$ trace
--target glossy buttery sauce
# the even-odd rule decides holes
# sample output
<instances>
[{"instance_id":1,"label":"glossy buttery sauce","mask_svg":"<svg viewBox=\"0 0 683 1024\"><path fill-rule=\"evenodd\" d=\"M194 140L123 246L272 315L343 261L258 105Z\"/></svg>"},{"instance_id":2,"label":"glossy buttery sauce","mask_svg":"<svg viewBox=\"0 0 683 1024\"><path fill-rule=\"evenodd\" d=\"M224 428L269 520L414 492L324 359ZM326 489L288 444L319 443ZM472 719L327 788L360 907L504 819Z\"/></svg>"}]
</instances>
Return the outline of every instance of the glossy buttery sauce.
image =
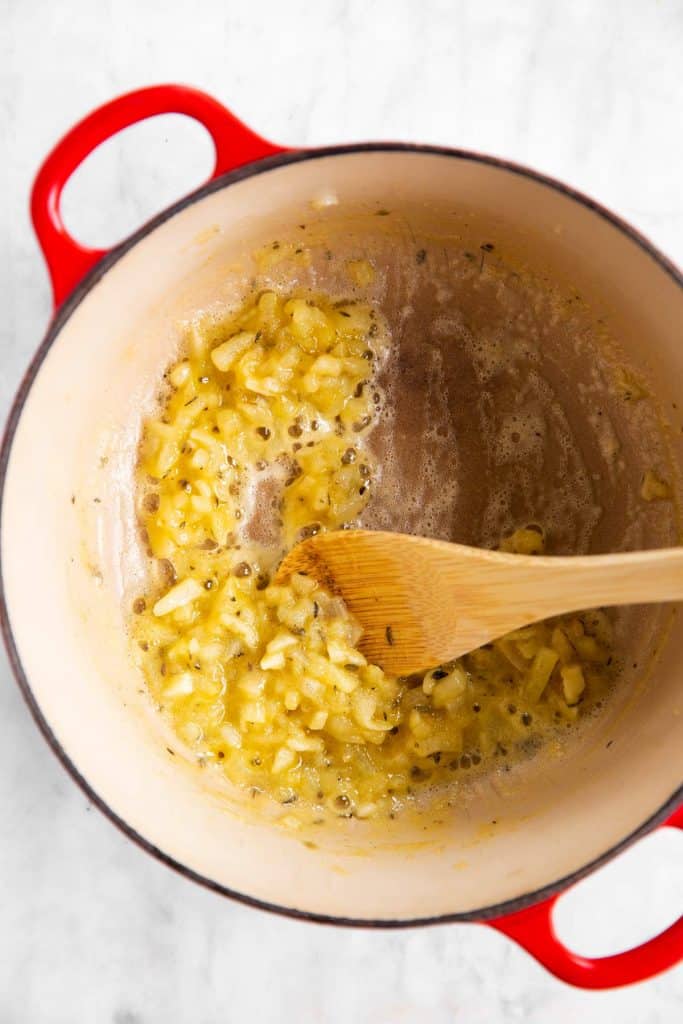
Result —
<instances>
[{"instance_id":1,"label":"glossy buttery sauce","mask_svg":"<svg viewBox=\"0 0 683 1024\"><path fill-rule=\"evenodd\" d=\"M200 319L188 328L185 351L165 375L167 393L156 415L144 425L138 473L138 513L153 568L147 590L133 601L132 631L149 690L186 751L239 785L265 792L287 808L286 821L320 820L329 814L374 819L388 816L459 779L503 769L547 746L603 704L623 663L613 613L595 610L531 626L420 677L394 678L367 662L357 648L359 630L340 602L300 575L281 587L269 581L282 556L297 540L314 532L358 525L399 528L525 553L586 549L600 517L588 466L580 457L569 420L524 336L502 340L500 330L482 331L453 315L434 320L431 332L455 338L458 357L445 366L439 345L399 346L378 301L334 300L306 287L288 291L274 284L251 295L230 317ZM672 493L661 471L647 471L636 503L669 502ZM472 486L467 488L456 470L466 464L474 426L488 441ZM345 261L344 272L357 291L371 289L376 271L368 260ZM513 404L494 384L526 357L532 365L512 390L524 399ZM638 385L623 368L615 375L612 399L633 402ZM596 426L606 459L618 458L613 426ZM532 495L540 457L547 481L555 474L548 501ZM476 531L465 534L453 525L464 503ZM493 473L499 486L487 491L481 483Z\"/></svg>"}]
</instances>

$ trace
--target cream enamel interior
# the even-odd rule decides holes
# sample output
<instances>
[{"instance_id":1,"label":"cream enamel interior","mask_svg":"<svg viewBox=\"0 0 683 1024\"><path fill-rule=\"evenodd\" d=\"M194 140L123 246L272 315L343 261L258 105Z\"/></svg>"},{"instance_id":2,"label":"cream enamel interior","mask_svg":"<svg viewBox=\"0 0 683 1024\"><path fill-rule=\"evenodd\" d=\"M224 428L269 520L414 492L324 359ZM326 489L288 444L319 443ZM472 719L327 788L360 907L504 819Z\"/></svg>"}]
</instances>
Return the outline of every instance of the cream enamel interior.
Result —
<instances>
[{"instance_id":1,"label":"cream enamel interior","mask_svg":"<svg viewBox=\"0 0 683 1024\"><path fill-rule=\"evenodd\" d=\"M121 588L133 565L127 528L133 514L129 479L141 415L154 399L155 384L179 339L179 323L199 310L230 301L249 276L242 256L299 221L342 224L345 209L409 206L416 217L443 217L450 204L486 237L523 249L527 259L553 276L569 275L601 308L672 414L671 444L682 465L681 426L672 407L683 370L683 289L644 249L604 218L551 187L506 169L463 158L401 151L323 155L273 168L221 188L188 205L142 238L91 287L61 328L32 385L12 445L2 506L2 571L10 624L23 670L42 714L68 757L102 801L137 833L178 863L219 885L265 902L306 912L366 920L404 920L471 912L528 894L577 871L628 836L669 800L683 779L683 701L680 683L683 634L675 617L655 668L608 728L587 738L580 757L527 776L526 783L484 790L438 826L406 819L391 835L380 835L363 823L347 822L323 835L288 833L180 756L169 757L130 658L121 619Z\"/></svg>"}]
</instances>

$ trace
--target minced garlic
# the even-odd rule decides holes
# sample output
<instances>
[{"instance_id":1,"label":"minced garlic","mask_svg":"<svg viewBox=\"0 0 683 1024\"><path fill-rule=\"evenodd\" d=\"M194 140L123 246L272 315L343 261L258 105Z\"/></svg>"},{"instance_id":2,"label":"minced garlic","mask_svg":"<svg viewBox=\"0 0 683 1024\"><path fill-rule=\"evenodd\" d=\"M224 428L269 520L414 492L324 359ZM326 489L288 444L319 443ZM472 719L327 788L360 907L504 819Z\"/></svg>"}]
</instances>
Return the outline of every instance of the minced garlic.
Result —
<instances>
[{"instance_id":1,"label":"minced garlic","mask_svg":"<svg viewBox=\"0 0 683 1024\"><path fill-rule=\"evenodd\" d=\"M393 813L422 788L454 779L483 766L504 765L519 752L533 750L550 725L569 724L604 691L609 675L611 626L604 612L590 612L528 627L423 676L397 680L366 660L358 649L359 628L342 604L305 575L294 575L285 587L269 582L281 555L303 536L356 524L370 498L377 468L366 442L383 402L375 376L389 346L382 320L370 307L265 292L225 322L200 321L189 329L184 355L166 374L170 392L158 416L146 424L140 450L139 508L150 555L158 561L165 582L136 600L133 628L149 689L183 741L203 760L220 765L232 782L265 790L280 802L364 818ZM534 555L545 548L542 530L532 526L518 530L501 544L505 550Z\"/></svg>"}]
</instances>

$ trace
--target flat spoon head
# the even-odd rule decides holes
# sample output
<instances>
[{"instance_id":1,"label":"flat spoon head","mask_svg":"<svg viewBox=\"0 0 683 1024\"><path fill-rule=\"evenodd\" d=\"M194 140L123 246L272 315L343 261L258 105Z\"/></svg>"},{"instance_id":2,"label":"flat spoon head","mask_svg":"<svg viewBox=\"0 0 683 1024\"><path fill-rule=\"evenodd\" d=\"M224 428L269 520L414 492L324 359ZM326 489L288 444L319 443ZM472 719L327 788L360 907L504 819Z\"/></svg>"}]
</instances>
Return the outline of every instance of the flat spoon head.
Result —
<instances>
[{"instance_id":1,"label":"flat spoon head","mask_svg":"<svg viewBox=\"0 0 683 1024\"><path fill-rule=\"evenodd\" d=\"M343 599L364 630L359 645L366 658L394 675L408 675L450 661L515 629L554 615L600 606L683 599L683 548L625 554L571 557L553 557L513 555L407 535L354 529L320 534L297 545L282 562L275 579L283 583L292 572L303 572Z\"/></svg>"},{"instance_id":2,"label":"flat spoon head","mask_svg":"<svg viewBox=\"0 0 683 1024\"><path fill-rule=\"evenodd\" d=\"M471 573L469 553L473 552L478 566L479 556L491 553L413 536L383 532L355 530L324 533L303 541L286 556L277 573L276 582L285 580L291 573L300 572L315 578L325 588L342 598L364 631L358 646L368 659L394 675L406 675L424 670L459 656L492 639L492 631L480 622L482 611L480 595L473 595L465 580L453 581L453 570L458 575L459 562L453 563L453 556L465 551L465 561ZM506 632L506 626L499 630L493 624L493 636ZM493 606L499 603L492 594Z\"/></svg>"}]
</instances>

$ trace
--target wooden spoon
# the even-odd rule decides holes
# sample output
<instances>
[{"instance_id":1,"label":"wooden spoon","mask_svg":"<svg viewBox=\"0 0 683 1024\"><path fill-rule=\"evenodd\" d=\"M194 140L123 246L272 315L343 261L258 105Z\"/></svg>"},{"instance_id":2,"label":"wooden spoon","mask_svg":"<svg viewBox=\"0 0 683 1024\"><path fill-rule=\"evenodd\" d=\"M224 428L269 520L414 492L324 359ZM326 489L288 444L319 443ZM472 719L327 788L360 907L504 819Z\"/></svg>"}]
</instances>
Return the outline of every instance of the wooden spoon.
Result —
<instances>
[{"instance_id":1,"label":"wooden spoon","mask_svg":"<svg viewBox=\"0 0 683 1024\"><path fill-rule=\"evenodd\" d=\"M460 656L512 630L563 613L604 606L683 600L683 547L622 554L564 557L526 556L508 554L402 534L359 530L322 533L300 543L284 558L275 581L283 582L293 572L308 573L325 587L342 597L364 630L359 646L368 660L399 676L421 671Z\"/></svg>"}]
</instances>

